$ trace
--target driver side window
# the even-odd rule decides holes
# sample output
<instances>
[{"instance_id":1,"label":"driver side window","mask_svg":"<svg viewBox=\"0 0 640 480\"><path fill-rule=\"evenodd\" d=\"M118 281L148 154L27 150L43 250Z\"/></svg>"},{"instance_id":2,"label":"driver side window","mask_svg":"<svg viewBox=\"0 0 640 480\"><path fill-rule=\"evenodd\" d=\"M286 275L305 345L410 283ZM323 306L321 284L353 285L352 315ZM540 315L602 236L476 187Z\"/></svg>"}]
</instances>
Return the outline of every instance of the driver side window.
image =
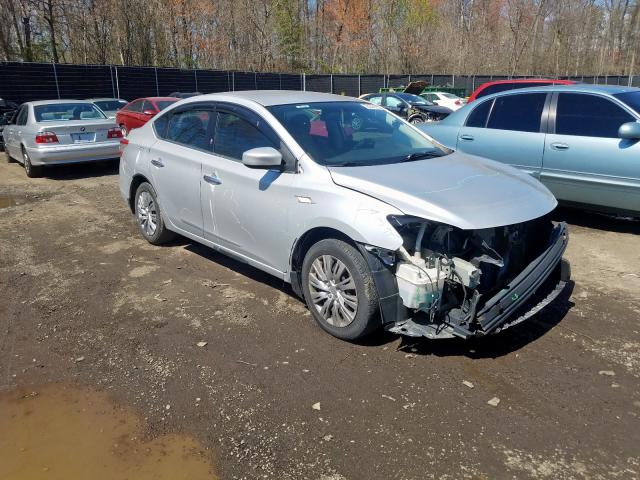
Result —
<instances>
[{"instance_id":1,"label":"driver side window","mask_svg":"<svg viewBox=\"0 0 640 480\"><path fill-rule=\"evenodd\" d=\"M251 149L261 147L272 147L279 150L279 145L277 145L252 123L236 114L229 112L219 111L216 131L214 141L214 153L236 160L241 161L243 152Z\"/></svg>"}]
</instances>

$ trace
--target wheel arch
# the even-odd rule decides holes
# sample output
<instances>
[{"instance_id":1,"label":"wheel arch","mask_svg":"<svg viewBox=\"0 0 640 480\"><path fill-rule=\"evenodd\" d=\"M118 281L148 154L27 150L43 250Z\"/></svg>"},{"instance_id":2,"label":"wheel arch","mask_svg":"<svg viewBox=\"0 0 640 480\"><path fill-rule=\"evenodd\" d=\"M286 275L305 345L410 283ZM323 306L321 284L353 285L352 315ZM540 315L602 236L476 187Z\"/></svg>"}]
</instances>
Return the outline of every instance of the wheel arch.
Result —
<instances>
[{"instance_id":1,"label":"wheel arch","mask_svg":"<svg viewBox=\"0 0 640 480\"><path fill-rule=\"evenodd\" d=\"M297 295L302 298L303 295L300 270L306 254L311 247L316 243L322 240L331 238L345 241L346 242L357 248L357 242L343 232L334 228L328 227L314 227L302 234L296 241L292 249L290 261L290 279L292 288Z\"/></svg>"},{"instance_id":2,"label":"wheel arch","mask_svg":"<svg viewBox=\"0 0 640 480\"><path fill-rule=\"evenodd\" d=\"M147 177L139 173L138 173L133 176L129 188L129 195L128 202L131 212L135 214L135 195L138 188L141 184L146 182L153 186L151 182L149 181Z\"/></svg>"}]
</instances>

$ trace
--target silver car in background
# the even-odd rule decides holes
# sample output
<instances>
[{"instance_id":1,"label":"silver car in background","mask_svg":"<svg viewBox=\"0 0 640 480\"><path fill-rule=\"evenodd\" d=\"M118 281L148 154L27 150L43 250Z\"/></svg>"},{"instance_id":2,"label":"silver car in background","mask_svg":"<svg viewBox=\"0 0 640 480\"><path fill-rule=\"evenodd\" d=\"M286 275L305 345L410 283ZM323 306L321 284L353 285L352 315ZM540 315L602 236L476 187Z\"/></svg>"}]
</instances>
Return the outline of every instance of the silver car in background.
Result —
<instances>
[{"instance_id":1,"label":"silver car in background","mask_svg":"<svg viewBox=\"0 0 640 480\"><path fill-rule=\"evenodd\" d=\"M397 333L426 338L471 337L497 332L528 318L559 295L568 279L568 265L561 259L567 243L566 225L552 223L548 215L558 203L545 187L525 173L496 162L443 149L434 144L427 135L381 107L357 99L321 93L292 91L249 91L199 96L178 102L131 134L120 161L120 191L136 216L140 232L152 244L164 243L177 233L239 259L291 284L293 291L303 298L319 326L336 337L352 341L380 327Z\"/></svg>"},{"instance_id":2,"label":"silver car in background","mask_svg":"<svg viewBox=\"0 0 640 480\"><path fill-rule=\"evenodd\" d=\"M113 120L108 119L101 110L90 102L73 100L56 100L28 102L23 104L4 130L5 148L10 161L14 159L22 163L28 176L33 178L42 174L42 166L112 159L119 156L119 149L122 133Z\"/></svg>"},{"instance_id":3,"label":"silver car in background","mask_svg":"<svg viewBox=\"0 0 640 480\"><path fill-rule=\"evenodd\" d=\"M129 103L125 100L117 98L91 98L86 100L92 103L102 110L109 119L115 119L116 113L121 109Z\"/></svg>"}]
</instances>

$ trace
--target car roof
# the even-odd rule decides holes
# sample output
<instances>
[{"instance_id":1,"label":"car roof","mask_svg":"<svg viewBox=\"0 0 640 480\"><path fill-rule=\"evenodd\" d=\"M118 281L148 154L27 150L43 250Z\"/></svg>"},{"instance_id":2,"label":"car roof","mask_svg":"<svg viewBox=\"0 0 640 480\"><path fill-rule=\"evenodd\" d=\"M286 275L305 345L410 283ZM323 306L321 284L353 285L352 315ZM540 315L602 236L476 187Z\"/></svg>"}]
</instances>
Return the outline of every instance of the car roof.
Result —
<instances>
[{"instance_id":1,"label":"car roof","mask_svg":"<svg viewBox=\"0 0 640 480\"><path fill-rule=\"evenodd\" d=\"M197 101L204 101L208 100L213 101L224 99L239 99L251 101L263 106L304 103L346 101L359 101L358 99L351 97L340 95L309 91L285 90L251 90L247 91L241 91L207 94L189 98L182 101L186 103Z\"/></svg>"},{"instance_id":2,"label":"car roof","mask_svg":"<svg viewBox=\"0 0 640 480\"><path fill-rule=\"evenodd\" d=\"M63 99L58 99L54 100L44 100L24 102L33 106L37 106L55 104L70 104L74 103L83 104L91 103L91 101L87 100Z\"/></svg>"},{"instance_id":3,"label":"car roof","mask_svg":"<svg viewBox=\"0 0 640 480\"><path fill-rule=\"evenodd\" d=\"M90 98L85 100L88 101L93 102L96 101L125 101L126 103L126 100L114 97L98 97L94 98Z\"/></svg>"},{"instance_id":4,"label":"car roof","mask_svg":"<svg viewBox=\"0 0 640 480\"><path fill-rule=\"evenodd\" d=\"M168 97L163 97L157 96L159 97L143 97L132 100L130 103L140 100L147 100L155 102L160 101L177 101L182 99L175 97L166 96Z\"/></svg>"},{"instance_id":5,"label":"car roof","mask_svg":"<svg viewBox=\"0 0 640 480\"><path fill-rule=\"evenodd\" d=\"M589 93L604 94L611 95L628 92L640 92L640 88L623 86L603 85L579 84L575 84L571 85L553 85L534 87L529 87L520 89L516 89L500 92L482 97L478 101L488 98L512 93L537 92L547 92L551 91L566 92Z\"/></svg>"},{"instance_id":6,"label":"car roof","mask_svg":"<svg viewBox=\"0 0 640 480\"><path fill-rule=\"evenodd\" d=\"M560 79L538 78L519 78L515 79L510 79L496 80L483 83L478 88L496 84L515 83L520 83L543 82L550 82L558 84L573 84L578 83L574 80Z\"/></svg>"}]
</instances>

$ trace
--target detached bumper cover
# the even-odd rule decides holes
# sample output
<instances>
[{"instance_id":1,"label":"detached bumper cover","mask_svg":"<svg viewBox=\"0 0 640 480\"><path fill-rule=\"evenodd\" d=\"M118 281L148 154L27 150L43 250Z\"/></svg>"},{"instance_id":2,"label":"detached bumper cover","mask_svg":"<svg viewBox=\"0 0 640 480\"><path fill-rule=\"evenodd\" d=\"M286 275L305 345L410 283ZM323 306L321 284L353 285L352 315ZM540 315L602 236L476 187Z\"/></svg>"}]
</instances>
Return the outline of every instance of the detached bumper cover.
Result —
<instances>
[{"instance_id":1,"label":"detached bumper cover","mask_svg":"<svg viewBox=\"0 0 640 480\"><path fill-rule=\"evenodd\" d=\"M428 324L410 319L398 321L387 327L390 332L417 337L438 338L447 338L458 337L467 338L481 336L498 332L529 319L558 297L565 287L569 279L569 264L561 259L568 243L568 230L564 222L557 225L552 232L547 248L516 277L498 293L486 301L469 325L460 326L443 323L435 324Z\"/></svg>"}]
</instances>

